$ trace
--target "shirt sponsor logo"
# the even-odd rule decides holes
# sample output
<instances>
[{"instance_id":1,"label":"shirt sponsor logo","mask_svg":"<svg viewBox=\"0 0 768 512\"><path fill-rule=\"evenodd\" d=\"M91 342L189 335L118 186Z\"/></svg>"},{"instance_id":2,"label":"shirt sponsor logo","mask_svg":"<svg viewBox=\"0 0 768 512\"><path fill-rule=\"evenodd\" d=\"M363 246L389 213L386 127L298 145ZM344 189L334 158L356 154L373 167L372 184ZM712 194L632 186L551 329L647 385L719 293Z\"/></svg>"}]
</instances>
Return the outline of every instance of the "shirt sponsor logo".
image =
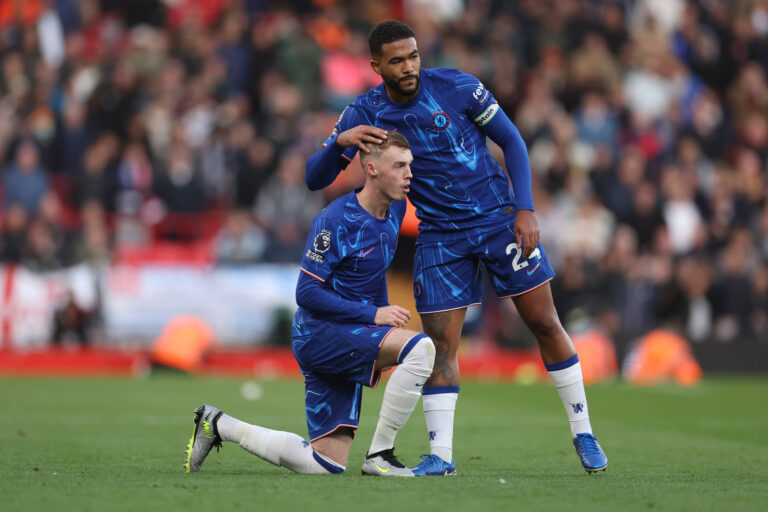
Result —
<instances>
[{"instance_id":1,"label":"shirt sponsor logo","mask_svg":"<svg viewBox=\"0 0 768 512\"><path fill-rule=\"evenodd\" d=\"M431 120L431 124L434 129L440 131L447 129L450 124L450 118L447 113L442 111L438 111L433 114Z\"/></svg>"},{"instance_id":2,"label":"shirt sponsor logo","mask_svg":"<svg viewBox=\"0 0 768 512\"><path fill-rule=\"evenodd\" d=\"M489 122L495 115L499 109L498 103L494 103L488 107L483 113L476 117L473 121L480 126L483 126Z\"/></svg>"},{"instance_id":3,"label":"shirt sponsor logo","mask_svg":"<svg viewBox=\"0 0 768 512\"><path fill-rule=\"evenodd\" d=\"M315 251L322 253L326 252L331 246L331 236L330 232L326 230L322 230L315 238L313 243Z\"/></svg>"},{"instance_id":4,"label":"shirt sponsor logo","mask_svg":"<svg viewBox=\"0 0 768 512\"><path fill-rule=\"evenodd\" d=\"M318 263L323 263L324 261L324 256L315 252L311 250L308 250L305 255L308 259L312 260Z\"/></svg>"},{"instance_id":5,"label":"shirt sponsor logo","mask_svg":"<svg viewBox=\"0 0 768 512\"><path fill-rule=\"evenodd\" d=\"M482 105L486 102L489 96L489 92L482 83L479 83L476 89L473 93L473 97Z\"/></svg>"}]
</instances>

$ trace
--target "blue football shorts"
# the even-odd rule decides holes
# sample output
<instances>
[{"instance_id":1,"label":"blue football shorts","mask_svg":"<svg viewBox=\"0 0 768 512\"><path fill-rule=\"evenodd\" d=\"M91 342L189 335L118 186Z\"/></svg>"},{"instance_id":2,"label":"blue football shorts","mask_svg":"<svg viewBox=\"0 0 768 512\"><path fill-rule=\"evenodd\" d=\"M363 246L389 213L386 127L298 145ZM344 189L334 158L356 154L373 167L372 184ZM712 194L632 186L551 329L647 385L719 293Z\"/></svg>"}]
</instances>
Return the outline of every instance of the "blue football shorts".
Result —
<instances>
[{"instance_id":1,"label":"blue football shorts","mask_svg":"<svg viewBox=\"0 0 768 512\"><path fill-rule=\"evenodd\" d=\"M311 334L294 337L292 342L293 352L305 378L305 399L306 415L309 437L312 441L327 435L344 426L356 429L359 423L360 406L363 386L375 388L379 381L381 372L374 369L381 345L387 336L396 327L368 324L312 321L304 324Z\"/></svg>"},{"instance_id":2,"label":"blue football shorts","mask_svg":"<svg viewBox=\"0 0 768 512\"><path fill-rule=\"evenodd\" d=\"M522 249L518 246L513 229L513 217L509 224L494 230L472 231L454 239L417 241L414 265L414 293L416 308L419 313L430 313L457 309L482 303L482 275L480 269L481 262L485 266L497 295L502 298L517 296L536 288L549 281L555 276L542 245L538 245L529 258L524 259Z\"/></svg>"}]
</instances>

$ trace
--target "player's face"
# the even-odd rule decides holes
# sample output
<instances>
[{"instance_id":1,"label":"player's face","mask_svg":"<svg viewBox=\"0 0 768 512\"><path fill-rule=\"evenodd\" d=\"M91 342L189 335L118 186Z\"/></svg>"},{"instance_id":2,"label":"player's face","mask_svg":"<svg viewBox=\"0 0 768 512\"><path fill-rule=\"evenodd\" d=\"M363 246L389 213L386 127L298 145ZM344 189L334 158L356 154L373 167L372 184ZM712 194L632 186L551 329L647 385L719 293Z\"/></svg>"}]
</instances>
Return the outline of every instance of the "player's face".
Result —
<instances>
[{"instance_id":1,"label":"player's face","mask_svg":"<svg viewBox=\"0 0 768 512\"><path fill-rule=\"evenodd\" d=\"M412 154L410 150L395 146L391 146L384 151L377 166L379 179L379 186L383 194L392 201L404 199L410 190L410 183L412 178L411 165L413 158Z\"/></svg>"},{"instance_id":2,"label":"player's face","mask_svg":"<svg viewBox=\"0 0 768 512\"><path fill-rule=\"evenodd\" d=\"M372 68L382 77L392 100L400 102L406 102L418 92L420 85L419 71L420 67L420 59L415 38L408 38L382 45L382 53L379 59L372 61Z\"/></svg>"}]
</instances>

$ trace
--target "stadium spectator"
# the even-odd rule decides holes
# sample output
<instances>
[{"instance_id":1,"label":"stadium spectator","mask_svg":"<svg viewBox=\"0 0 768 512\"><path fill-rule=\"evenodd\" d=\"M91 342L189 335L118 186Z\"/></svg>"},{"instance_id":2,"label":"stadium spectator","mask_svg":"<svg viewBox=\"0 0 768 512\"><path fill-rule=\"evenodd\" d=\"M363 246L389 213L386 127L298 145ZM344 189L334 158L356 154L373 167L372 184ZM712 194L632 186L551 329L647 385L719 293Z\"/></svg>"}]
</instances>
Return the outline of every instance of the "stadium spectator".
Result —
<instances>
[{"instance_id":1,"label":"stadium spectator","mask_svg":"<svg viewBox=\"0 0 768 512\"><path fill-rule=\"evenodd\" d=\"M28 214L35 215L43 198L49 193L50 187L47 171L41 166L39 151L35 143L30 140L26 139L21 141L16 149L16 155L13 163L4 169L3 180L3 186L4 198L3 203L6 208L16 205L23 207Z\"/></svg>"},{"instance_id":2,"label":"stadium spectator","mask_svg":"<svg viewBox=\"0 0 768 512\"><path fill-rule=\"evenodd\" d=\"M260 261L264 255L267 243L265 234L251 219L249 211L238 210L231 212L214 240L214 251L216 261L221 264L235 264L254 263Z\"/></svg>"},{"instance_id":3,"label":"stadium spectator","mask_svg":"<svg viewBox=\"0 0 768 512\"><path fill-rule=\"evenodd\" d=\"M315 213L322 209L323 203L322 196L309 191L304 182L305 173L304 168L306 160L300 155L292 152L286 152L281 157L275 174L261 189L253 208L257 221L269 234L269 239L264 257L266 261L277 262L293 261L299 258L303 252L308 226Z\"/></svg>"}]
</instances>

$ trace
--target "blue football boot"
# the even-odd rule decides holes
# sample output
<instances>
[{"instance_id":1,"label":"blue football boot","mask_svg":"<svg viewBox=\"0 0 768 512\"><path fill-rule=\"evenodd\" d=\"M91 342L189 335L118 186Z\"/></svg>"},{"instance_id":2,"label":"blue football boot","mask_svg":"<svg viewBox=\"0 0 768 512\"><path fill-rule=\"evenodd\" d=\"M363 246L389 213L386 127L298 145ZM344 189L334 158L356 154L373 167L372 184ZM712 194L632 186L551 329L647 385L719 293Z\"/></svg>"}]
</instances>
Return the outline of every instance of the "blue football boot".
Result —
<instances>
[{"instance_id":1,"label":"blue football boot","mask_svg":"<svg viewBox=\"0 0 768 512\"><path fill-rule=\"evenodd\" d=\"M599 471L605 471L608 463L607 458L599 444L596 437L589 433L579 433L573 439L573 443L578 455L585 470L590 474Z\"/></svg>"},{"instance_id":2,"label":"blue football boot","mask_svg":"<svg viewBox=\"0 0 768 512\"><path fill-rule=\"evenodd\" d=\"M424 454L420 457L424 460L412 469L414 476L432 476L453 475L457 475L455 464L453 459L448 463L436 455L431 455Z\"/></svg>"}]
</instances>

